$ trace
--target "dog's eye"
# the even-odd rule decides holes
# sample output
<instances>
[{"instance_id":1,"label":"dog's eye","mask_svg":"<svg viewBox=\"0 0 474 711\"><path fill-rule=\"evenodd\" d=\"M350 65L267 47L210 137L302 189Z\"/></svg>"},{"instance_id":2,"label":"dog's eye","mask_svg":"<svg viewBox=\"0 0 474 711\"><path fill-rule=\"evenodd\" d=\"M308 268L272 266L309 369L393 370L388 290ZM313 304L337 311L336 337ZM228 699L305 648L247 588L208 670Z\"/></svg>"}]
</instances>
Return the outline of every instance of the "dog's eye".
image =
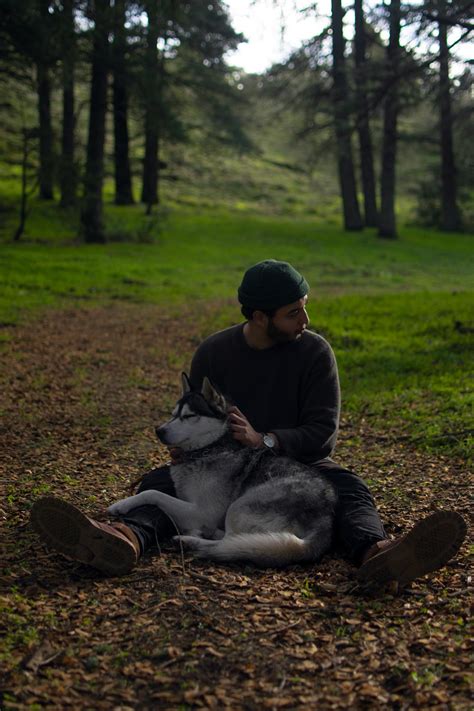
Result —
<instances>
[{"instance_id":1,"label":"dog's eye","mask_svg":"<svg viewBox=\"0 0 474 711\"><path fill-rule=\"evenodd\" d=\"M198 415L194 414L190 414L192 415L183 415L179 418L182 420L185 420L198 417Z\"/></svg>"}]
</instances>

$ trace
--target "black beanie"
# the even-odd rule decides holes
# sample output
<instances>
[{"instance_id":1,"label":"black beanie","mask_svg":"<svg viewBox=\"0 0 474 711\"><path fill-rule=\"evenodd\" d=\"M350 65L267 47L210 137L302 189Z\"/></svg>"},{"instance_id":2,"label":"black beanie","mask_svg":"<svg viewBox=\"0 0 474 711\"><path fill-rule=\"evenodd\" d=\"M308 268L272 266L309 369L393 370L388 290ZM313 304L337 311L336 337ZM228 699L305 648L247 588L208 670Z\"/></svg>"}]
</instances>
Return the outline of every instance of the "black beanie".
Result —
<instances>
[{"instance_id":1,"label":"black beanie","mask_svg":"<svg viewBox=\"0 0 474 711\"><path fill-rule=\"evenodd\" d=\"M302 275L286 262L269 259L258 263L249 268L245 273L238 291L239 302L244 306L258 310L272 310L297 301L308 293L309 289L308 284Z\"/></svg>"}]
</instances>

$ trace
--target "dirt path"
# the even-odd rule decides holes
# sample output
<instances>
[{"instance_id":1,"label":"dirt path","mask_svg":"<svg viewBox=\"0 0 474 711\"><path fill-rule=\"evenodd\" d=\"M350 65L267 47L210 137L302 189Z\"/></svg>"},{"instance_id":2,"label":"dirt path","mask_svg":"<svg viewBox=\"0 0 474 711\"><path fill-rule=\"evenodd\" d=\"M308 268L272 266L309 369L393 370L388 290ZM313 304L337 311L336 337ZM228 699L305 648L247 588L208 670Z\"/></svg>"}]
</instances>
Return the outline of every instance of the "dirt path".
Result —
<instances>
[{"instance_id":1,"label":"dirt path","mask_svg":"<svg viewBox=\"0 0 474 711\"><path fill-rule=\"evenodd\" d=\"M340 559L327 559L318 568L298 567L280 572L255 570L249 566L219 567L185 558L168 545L161 555L147 555L129 577L105 580L98 573L48 552L27 525L31 502L45 491L65 496L91 514L100 516L108 504L124 495L135 475L166 460L166 453L156 445L152 424L167 416L178 393L178 376L204 332L202 309L198 326L191 310L178 320L155 307L116 306L110 308L49 313L28 327L18 328L11 343L0 353L2 413L1 512L5 560L1 601L7 633L0 657L3 701L0 708L148 709L371 708L468 708L468 548L446 569L399 595L370 596L356 588L352 568ZM389 533L405 530L421 514L446 506L468 514L468 477L461 464L381 443L365 422L343 422L337 458L370 480Z\"/></svg>"}]
</instances>

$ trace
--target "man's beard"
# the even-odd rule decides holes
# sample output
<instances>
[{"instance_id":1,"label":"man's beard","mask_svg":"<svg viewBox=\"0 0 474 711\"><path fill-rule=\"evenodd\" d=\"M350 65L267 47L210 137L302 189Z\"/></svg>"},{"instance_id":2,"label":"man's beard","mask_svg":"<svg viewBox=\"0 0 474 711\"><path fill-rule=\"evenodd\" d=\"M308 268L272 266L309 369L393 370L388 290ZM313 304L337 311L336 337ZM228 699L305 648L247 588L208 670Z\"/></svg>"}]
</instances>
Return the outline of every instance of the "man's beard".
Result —
<instances>
[{"instance_id":1,"label":"man's beard","mask_svg":"<svg viewBox=\"0 0 474 711\"><path fill-rule=\"evenodd\" d=\"M271 317L268 322L267 329L267 336L276 344L287 343L296 340L297 335L292 336L283 331L276 327Z\"/></svg>"}]
</instances>

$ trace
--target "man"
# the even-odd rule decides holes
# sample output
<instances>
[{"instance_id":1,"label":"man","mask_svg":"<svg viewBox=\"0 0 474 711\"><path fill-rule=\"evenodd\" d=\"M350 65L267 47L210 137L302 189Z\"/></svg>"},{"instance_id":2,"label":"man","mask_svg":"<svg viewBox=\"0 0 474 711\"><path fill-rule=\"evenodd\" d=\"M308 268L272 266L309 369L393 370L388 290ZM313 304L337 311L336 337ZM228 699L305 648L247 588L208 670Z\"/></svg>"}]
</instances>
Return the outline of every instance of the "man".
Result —
<instances>
[{"instance_id":1,"label":"man","mask_svg":"<svg viewBox=\"0 0 474 711\"><path fill-rule=\"evenodd\" d=\"M234 438L249 448L267 447L306 463L326 476L335 487L338 497L335 537L347 558L359 567L358 576L361 581L405 584L444 565L458 551L466 532L465 520L455 512L438 512L418 523L406 536L393 540L388 539L368 488L358 476L337 464L331 458L336 442L340 409L339 381L335 357L328 343L320 336L307 330L309 320L306 309L309 288L305 278L286 262L266 260L247 269L237 293L246 322L212 335L203 342L193 357L190 378L193 387L199 388L205 376L235 404L229 409L229 421ZM93 521L72 505L51 497L45 497L33 506L32 519L34 527L48 544L71 558L88 563L110 575L129 572L142 553L175 532L169 519L154 506L142 506L131 511L119 521L109 524ZM168 466L144 475L139 490L156 489L176 495ZM171 457L180 457L176 450Z\"/></svg>"}]
</instances>

